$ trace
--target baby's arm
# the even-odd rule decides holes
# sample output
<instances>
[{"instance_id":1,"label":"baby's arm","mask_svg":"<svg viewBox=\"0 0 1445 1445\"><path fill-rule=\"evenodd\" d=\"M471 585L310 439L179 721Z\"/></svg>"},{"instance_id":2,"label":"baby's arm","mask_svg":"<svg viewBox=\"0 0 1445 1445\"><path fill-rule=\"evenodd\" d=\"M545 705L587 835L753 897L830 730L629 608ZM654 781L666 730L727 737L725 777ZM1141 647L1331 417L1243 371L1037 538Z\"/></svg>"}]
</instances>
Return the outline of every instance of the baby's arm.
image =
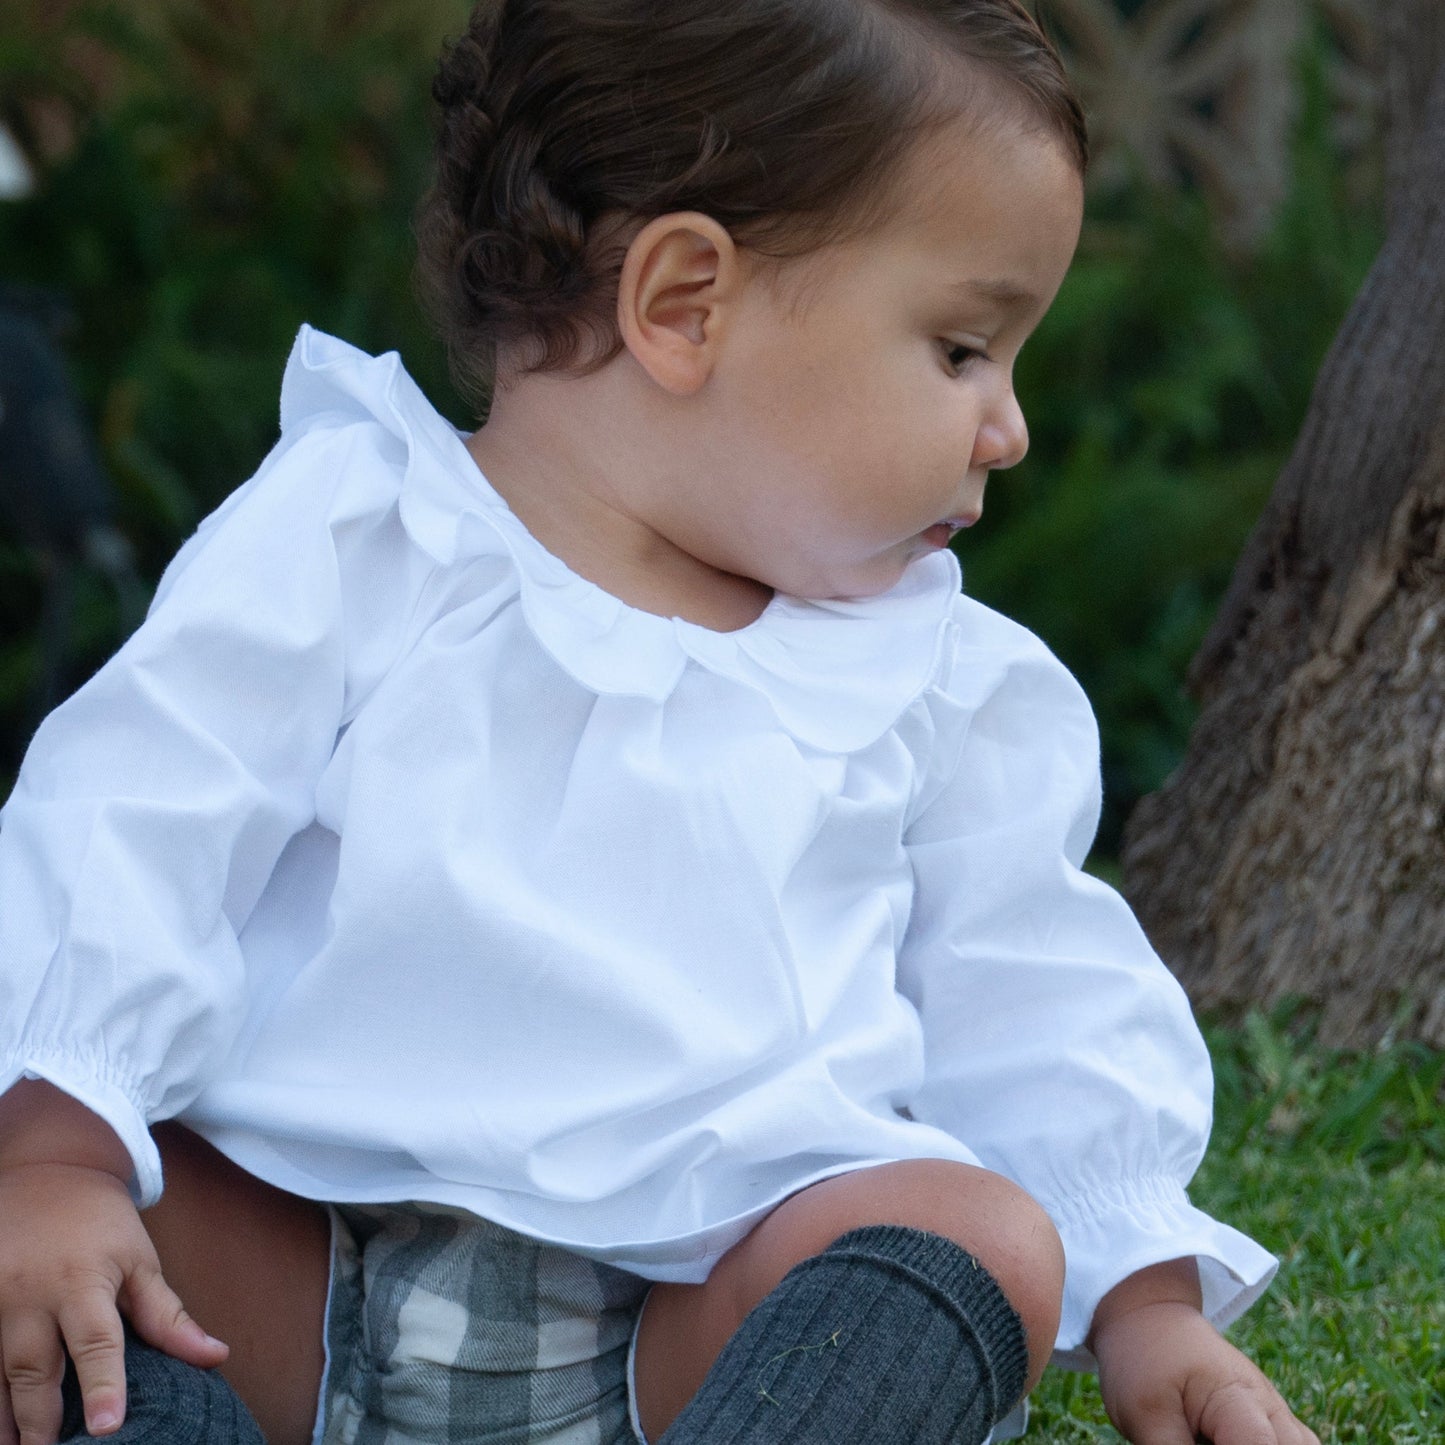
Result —
<instances>
[{"instance_id":1,"label":"baby's arm","mask_svg":"<svg viewBox=\"0 0 1445 1445\"><path fill-rule=\"evenodd\" d=\"M201 526L167 571L146 622L90 682L41 725L4 811L0 837L0 1092L25 1079L0 1100L0 1347L29 1445L38 1445L53 1427L61 1335L76 1348L92 1426L106 1399L119 1407L117 1301L144 1337L185 1358L215 1364L217 1346L198 1347L160 1274L128 1193L148 1207L162 1195L162 1160L148 1125L182 1117L228 1061L260 988L278 983L251 970L240 939L286 847L317 820L317 795L341 731L396 661L437 558L413 543L399 516L410 431L390 399L398 383L393 359L337 367L336 345L303 333L282 387L283 440L255 476ZM252 1338L205 1290L204 1272L183 1286L247 1357ZM0 1382L0 1445L13 1445L14 1431ZM169 1273L185 1279L182 1257L169 1255Z\"/></svg>"},{"instance_id":2,"label":"baby's arm","mask_svg":"<svg viewBox=\"0 0 1445 1445\"><path fill-rule=\"evenodd\" d=\"M968 728L955 755L941 751L906 839L916 880L914 910L900 958L900 985L919 1010L926 1051L926 1081L909 1103L912 1114L965 1142L983 1163L1021 1184L1046 1208L1061 1233L1068 1261L1058 1362L1098 1368L1110 1414L1137 1445L1192 1445L1197 1428L1223 1445L1296 1445L1310 1439L1256 1369L1217 1333L1262 1290L1274 1263L1256 1244L1192 1206L1185 1189L1209 1137L1211 1082L1208 1055L1181 990L1162 966L1121 898L1079 869L1098 814L1098 743L1088 704L1062 667L1020 629L980 611L963 610L965 633L950 691Z\"/></svg>"},{"instance_id":3,"label":"baby's arm","mask_svg":"<svg viewBox=\"0 0 1445 1445\"><path fill-rule=\"evenodd\" d=\"M1296 1418L1273 1385L1247 1357L1228 1343L1202 1315L1197 1268L1193 1260L1177 1260L1150 1266L1128 1277L1106 1295L1096 1310L1088 1344L1098 1361L1101 1393L1111 1419L1127 1439L1146 1445L1190 1445L1199 1437L1220 1445L1318 1445L1318 1437Z\"/></svg>"},{"instance_id":4,"label":"baby's arm","mask_svg":"<svg viewBox=\"0 0 1445 1445\"><path fill-rule=\"evenodd\" d=\"M0 1389L0 1445L52 1445L62 1415L59 1388L64 1368L63 1343L76 1364L90 1434L110 1434L123 1419L125 1406L121 1309L137 1332L150 1343L198 1366L211 1367L225 1359L228 1349L193 1322L160 1273L156 1255L127 1189L133 1162L118 1137L100 1117L48 1083L23 1079L0 1098L0 1354L5 1366Z\"/></svg>"}]
</instances>

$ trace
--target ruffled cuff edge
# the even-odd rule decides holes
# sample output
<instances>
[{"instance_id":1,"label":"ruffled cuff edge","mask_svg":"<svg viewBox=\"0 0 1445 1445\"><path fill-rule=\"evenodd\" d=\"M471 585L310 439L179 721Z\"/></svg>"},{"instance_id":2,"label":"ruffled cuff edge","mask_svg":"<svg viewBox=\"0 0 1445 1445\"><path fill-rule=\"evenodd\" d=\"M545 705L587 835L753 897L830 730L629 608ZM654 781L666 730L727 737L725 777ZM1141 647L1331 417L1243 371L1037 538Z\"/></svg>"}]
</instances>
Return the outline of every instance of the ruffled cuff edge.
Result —
<instances>
[{"instance_id":1,"label":"ruffled cuff edge","mask_svg":"<svg viewBox=\"0 0 1445 1445\"><path fill-rule=\"evenodd\" d=\"M162 1191L162 1175L160 1155L147 1127L144 1111L133 1090L124 1082L102 1071L98 1072L71 1054L31 1053L7 1062L0 1070L0 1092L6 1091L21 1079L40 1079L53 1085L97 1113L115 1131L131 1158L133 1172L128 1187L133 1200L142 1210L158 1200Z\"/></svg>"},{"instance_id":2,"label":"ruffled cuff edge","mask_svg":"<svg viewBox=\"0 0 1445 1445\"><path fill-rule=\"evenodd\" d=\"M1194 1256L1199 1266L1203 1315L1221 1330L1257 1301L1276 1273L1279 1261L1253 1239L1192 1205L1183 1187L1171 1176L1131 1181L1119 1187L1116 1196L1067 1205L1057 1211L1046 1205L1061 1232L1067 1261L1063 1313L1052 1362L1068 1369L1092 1371L1098 1362L1083 1345L1099 1302L1110 1289L1140 1269L1170 1260Z\"/></svg>"}]
</instances>

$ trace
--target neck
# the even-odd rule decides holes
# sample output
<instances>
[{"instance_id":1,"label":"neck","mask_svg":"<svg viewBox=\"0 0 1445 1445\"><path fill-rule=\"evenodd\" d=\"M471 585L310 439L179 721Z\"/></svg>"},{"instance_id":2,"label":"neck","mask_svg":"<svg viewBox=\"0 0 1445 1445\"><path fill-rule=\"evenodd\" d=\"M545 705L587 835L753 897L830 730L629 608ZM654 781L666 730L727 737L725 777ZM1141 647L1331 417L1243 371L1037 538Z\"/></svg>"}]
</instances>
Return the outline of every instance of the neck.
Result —
<instances>
[{"instance_id":1,"label":"neck","mask_svg":"<svg viewBox=\"0 0 1445 1445\"><path fill-rule=\"evenodd\" d=\"M756 620L772 594L762 583L713 566L689 552L667 520L679 470L702 464L682 430L675 398L649 396L649 385L625 354L590 376L539 374L522 377L497 390L488 422L467 441L468 450L493 487L542 546L577 573L630 606L665 616L678 616L717 631L734 630Z\"/></svg>"}]
</instances>

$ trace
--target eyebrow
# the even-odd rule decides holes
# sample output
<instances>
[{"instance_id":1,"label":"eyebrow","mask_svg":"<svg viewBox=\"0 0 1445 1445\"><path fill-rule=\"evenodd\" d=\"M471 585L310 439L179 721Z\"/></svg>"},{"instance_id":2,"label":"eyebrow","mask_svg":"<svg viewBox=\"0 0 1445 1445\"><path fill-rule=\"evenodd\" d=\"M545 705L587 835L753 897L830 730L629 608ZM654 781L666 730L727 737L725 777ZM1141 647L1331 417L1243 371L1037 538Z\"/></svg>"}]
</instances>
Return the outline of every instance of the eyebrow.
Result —
<instances>
[{"instance_id":1,"label":"eyebrow","mask_svg":"<svg viewBox=\"0 0 1445 1445\"><path fill-rule=\"evenodd\" d=\"M972 278L951 284L950 291L966 293L994 302L1003 307L1027 308L1036 304L1038 299L1034 293L1009 280L999 279Z\"/></svg>"}]
</instances>

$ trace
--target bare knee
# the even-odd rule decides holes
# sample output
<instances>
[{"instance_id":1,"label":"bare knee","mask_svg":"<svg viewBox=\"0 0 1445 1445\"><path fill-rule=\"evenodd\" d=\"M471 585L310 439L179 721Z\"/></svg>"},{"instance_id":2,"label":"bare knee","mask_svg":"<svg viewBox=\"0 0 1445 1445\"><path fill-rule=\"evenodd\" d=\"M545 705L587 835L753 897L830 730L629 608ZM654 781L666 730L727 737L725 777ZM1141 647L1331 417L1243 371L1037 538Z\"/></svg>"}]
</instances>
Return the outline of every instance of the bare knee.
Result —
<instances>
[{"instance_id":1,"label":"bare knee","mask_svg":"<svg viewBox=\"0 0 1445 1445\"><path fill-rule=\"evenodd\" d=\"M739 1306L756 1293L753 1303L771 1290L795 1263L822 1250L847 1231L868 1224L899 1224L948 1237L974 1256L995 1278L1025 1326L1029 1353L1028 1389L1038 1382L1051 1354L1060 1319L1064 1279L1064 1253L1058 1233L1046 1212L1027 1192L1000 1174L948 1160L911 1160L857 1171L821 1182L783 1202L732 1253L739 1256Z\"/></svg>"},{"instance_id":2,"label":"bare knee","mask_svg":"<svg viewBox=\"0 0 1445 1445\"><path fill-rule=\"evenodd\" d=\"M638 1403L649 1438L656 1438L692 1395L721 1349L749 1312L801 1261L819 1253L848 1231L871 1224L897 1224L942 1235L968 1251L992 1274L1024 1324L1028 1347L1027 1389L1035 1386L1051 1354L1060 1319L1064 1276L1064 1255L1058 1233L1042 1207L1020 1187L990 1171L952 1161L916 1159L857 1171L821 1182L785 1200L719 1261L705 1286L658 1285L649 1298L638 1340Z\"/></svg>"}]
</instances>

